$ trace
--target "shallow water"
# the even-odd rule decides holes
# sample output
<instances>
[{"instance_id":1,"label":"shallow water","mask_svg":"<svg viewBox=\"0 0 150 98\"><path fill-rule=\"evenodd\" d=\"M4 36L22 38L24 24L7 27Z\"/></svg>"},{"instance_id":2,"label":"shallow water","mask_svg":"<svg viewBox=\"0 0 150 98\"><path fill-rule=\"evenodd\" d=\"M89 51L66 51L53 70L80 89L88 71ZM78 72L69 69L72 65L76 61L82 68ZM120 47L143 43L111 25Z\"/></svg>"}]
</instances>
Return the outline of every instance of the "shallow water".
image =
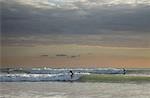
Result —
<instances>
[{"instance_id":1,"label":"shallow water","mask_svg":"<svg viewBox=\"0 0 150 98\"><path fill-rule=\"evenodd\" d=\"M66 82L1 82L0 85L0 98L150 98L150 83L144 84L145 83L140 84L122 83L84 83L72 82L74 83Z\"/></svg>"},{"instance_id":2,"label":"shallow water","mask_svg":"<svg viewBox=\"0 0 150 98\"><path fill-rule=\"evenodd\" d=\"M78 80L82 75L87 74L94 74L92 73L97 74L123 74L123 69L111 68L71 68L73 69L69 68L27 68L29 69L23 68L0 68L0 82L11 82L26 81L31 82L36 81L34 82L45 81L67 81ZM71 74L73 73L75 75L72 77L69 75ZM69 72L72 71L72 73Z\"/></svg>"}]
</instances>

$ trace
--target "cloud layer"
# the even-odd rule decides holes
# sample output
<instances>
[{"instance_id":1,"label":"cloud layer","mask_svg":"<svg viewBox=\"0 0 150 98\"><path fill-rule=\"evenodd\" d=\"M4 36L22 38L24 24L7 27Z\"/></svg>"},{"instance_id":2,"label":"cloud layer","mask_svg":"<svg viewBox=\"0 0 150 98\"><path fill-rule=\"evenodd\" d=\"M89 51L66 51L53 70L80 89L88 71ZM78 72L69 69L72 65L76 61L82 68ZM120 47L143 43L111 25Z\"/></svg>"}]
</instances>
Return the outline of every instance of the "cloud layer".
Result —
<instances>
[{"instance_id":1,"label":"cloud layer","mask_svg":"<svg viewBox=\"0 0 150 98\"><path fill-rule=\"evenodd\" d=\"M16 43L18 39L17 43L23 43L19 39L23 36L28 35L36 36L47 35L54 35L52 40L43 41L46 43L54 43L52 44L61 43L73 43L80 44L80 43L96 45L104 45L104 44L120 46L131 46L140 40L140 44L136 46L145 47L149 47L150 39L146 36L150 36L150 27L149 29L150 23L150 0L6 0L2 1L2 5L1 9L2 13L2 25L3 43ZM88 36L98 36L98 38L95 38L88 40ZM37 40L32 41L27 38L24 38L29 42L36 42ZM73 38L73 42L66 39L68 38ZM11 38L17 39L9 41ZM76 37L72 37L72 35L76 35ZM58 35L63 37L57 37ZM44 37L40 39L46 39ZM39 42L43 42L38 40ZM129 43L129 45L125 44ZM118 44L115 43L120 43Z\"/></svg>"},{"instance_id":2,"label":"cloud layer","mask_svg":"<svg viewBox=\"0 0 150 98\"><path fill-rule=\"evenodd\" d=\"M17 2L23 5L28 5L38 8L63 8L76 9L80 9L82 7L89 8L97 6L104 6L104 5L108 6L121 5L123 4L135 6L140 4L149 5L150 5L150 1L148 0L41 0L43 1L39 0L14 0Z\"/></svg>"}]
</instances>

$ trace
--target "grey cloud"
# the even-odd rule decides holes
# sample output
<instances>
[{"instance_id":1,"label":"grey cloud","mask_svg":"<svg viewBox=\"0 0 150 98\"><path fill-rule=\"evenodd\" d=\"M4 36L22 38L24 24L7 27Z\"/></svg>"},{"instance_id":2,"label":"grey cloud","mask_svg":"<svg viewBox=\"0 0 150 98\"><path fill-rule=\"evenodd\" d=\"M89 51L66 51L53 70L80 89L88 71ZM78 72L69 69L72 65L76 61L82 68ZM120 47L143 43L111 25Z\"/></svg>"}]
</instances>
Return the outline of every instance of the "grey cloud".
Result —
<instances>
[{"instance_id":1,"label":"grey cloud","mask_svg":"<svg viewBox=\"0 0 150 98\"><path fill-rule=\"evenodd\" d=\"M32 35L17 37L19 36L15 36L7 37L2 39L2 44L4 45L15 46L13 45L22 46L27 46L44 45L48 45L65 44L71 44L88 45L92 45L109 46L126 47L144 47L142 48L150 47L150 43L149 35L147 34L140 34L140 37L139 35L131 34L116 34L118 35L110 34L87 34L89 35L81 34L69 34L71 35L66 34L58 35L52 34L50 35L36 35L30 36Z\"/></svg>"},{"instance_id":2,"label":"grey cloud","mask_svg":"<svg viewBox=\"0 0 150 98\"><path fill-rule=\"evenodd\" d=\"M125 31L132 32L150 32L150 27L149 29L150 21L150 7L148 6L139 6L133 7L127 6L119 7L121 6L103 7L97 7L90 9L74 9L70 10L55 8L57 9L39 9L33 8L30 6L20 5L16 3L17 4L9 4L9 5L4 3L2 7L2 32L5 33L35 33L65 33L79 33L83 34L90 33L101 33L105 31L106 32L127 32Z\"/></svg>"},{"instance_id":3,"label":"grey cloud","mask_svg":"<svg viewBox=\"0 0 150 98\"><path fill-rule=\"evenodd\" d=\"M23 4L18 3L17 1L15 2L9 0L5 0L7 1L2 2L2 6L1 9L2 13L1 17L2 21L2 32L3 36L16 36L21 35L19 36L29 35L58 34L56 35L67 34L75 34L86 35L99 34L97 35L102 36L105 38L103 35L107 36L106 39L101 39L101 41L97 41L97 39L92 39L93 42L86 40L79 40L78 38L74 38L74 41L70 42L73 43L96 44L100 44L104 41L105 44L107 44L107 38L109 39L108 43L117 43L117 41L120 41L128 43L129 42L124 40L133 39L129 36L135 34L135 35L143 38L139 38L134 41L130 40L131 41L135 42L140 39L147 43L150 42L147 38L145 39L144 40L145 35L150 35L150 27L149 29L150 23L150 6L148 5L141 4L134 6L126 5L104 6L92 6L90 9L87 4L82 4L81 1L71 3L79 9L74 9L58 8L56 7L52 9L51 8L47 9L43 8L37 8L29 5ZM55 40L47 41L47 43L70 43L67 39L61 39ZM5 40L6 43L15 43L24 42L24 40L19 40L12 42L14 41ZM29 40L27 41L29 42L25 41L27 43L31 42L36 43L36 42L41 43L46 43L46 41L39 41ZM120 35L118 38L114 36ZM110 35L114 37L107 37L110 36ZM91 1L86 1L87 2L91 2ZM92 2L96 2L97 1L93 1Z\"/></svg>"},{"instance_id":4,"label":"grey cloud","mask_svg":"<svg viewBox=\"0 0 150 98\"><path fill-rule=\"evenodd\" d=\"M85 7L90 8L96 6L101 6L105 5L107 6L122 5L133 5L133 6L141 4L148 5L150 5L150 1L148 0L41 0L43 1L39 0L12 0L15 1L23 5L29 5L36 8L45 8L43 9L52 8L57 8L76 9L81 7L82 6L87 6ZM80 7L76 6L76 2L77 3L81 5Z\"/></svg>"}]
</instances>

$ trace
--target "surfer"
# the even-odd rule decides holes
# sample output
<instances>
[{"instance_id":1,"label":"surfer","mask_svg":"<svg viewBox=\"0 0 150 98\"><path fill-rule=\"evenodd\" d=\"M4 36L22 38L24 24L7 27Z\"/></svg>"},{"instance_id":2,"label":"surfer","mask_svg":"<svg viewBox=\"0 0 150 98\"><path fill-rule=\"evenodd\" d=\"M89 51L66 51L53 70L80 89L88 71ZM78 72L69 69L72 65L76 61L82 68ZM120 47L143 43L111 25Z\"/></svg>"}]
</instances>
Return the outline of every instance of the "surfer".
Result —
<instances>
[{"instance_id":1,"label":"surfer","mask_svg":"<svg viewBox=\"0 0 150 98\"><path fill-rule=\"evenodd\" d=\"M72 70L70 70L70 76L72 80L74 74Z\"/></svg>"},{"instance_id":2,"label":"surfer","mask_svg":"<svg viewBox=\"0 0 150 98\"><path fill-rule=\"evenodd\" d=\"M7 72L7 74L10 74L10 70L11 71L8 67Z\"/></svg>"},{"instance_id":3,"label":"surfer","mask_svg":"<svg viewBox=\"0 0 150 98\"><path fill-rule=\"evenodd\" d=\"M125 76L126 72L125 68L123 68L123 69L123 73Z\"/></svg>"}]
</instances>

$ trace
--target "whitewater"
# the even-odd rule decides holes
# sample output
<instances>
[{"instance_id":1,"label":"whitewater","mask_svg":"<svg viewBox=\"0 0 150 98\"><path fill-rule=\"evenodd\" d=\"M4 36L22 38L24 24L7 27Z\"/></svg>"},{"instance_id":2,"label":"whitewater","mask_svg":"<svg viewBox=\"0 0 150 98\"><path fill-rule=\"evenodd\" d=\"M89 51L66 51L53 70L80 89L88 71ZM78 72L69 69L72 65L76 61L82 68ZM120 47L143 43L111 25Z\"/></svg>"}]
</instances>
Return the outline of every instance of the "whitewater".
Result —
<instances>
[{"instance_id":1,"label":"whitewater","mask_svg":"<svg viewBox=\"0 0 150 98\"><path fill-rule=\"evenodd\" d=\"M124 70L123 69L107 68L25 68L27 69L23 68L3 68L2 70L1 68L0 81L1 82L10 82L25 81L34 82L38 81L36 82L43 81L71 81L69 80L73 81L78 80L81 76L91 74L123 74L124 72ZM70 75L70 72L71 70L74 74L73 79Z\"/></svg>"}]
</instances>

